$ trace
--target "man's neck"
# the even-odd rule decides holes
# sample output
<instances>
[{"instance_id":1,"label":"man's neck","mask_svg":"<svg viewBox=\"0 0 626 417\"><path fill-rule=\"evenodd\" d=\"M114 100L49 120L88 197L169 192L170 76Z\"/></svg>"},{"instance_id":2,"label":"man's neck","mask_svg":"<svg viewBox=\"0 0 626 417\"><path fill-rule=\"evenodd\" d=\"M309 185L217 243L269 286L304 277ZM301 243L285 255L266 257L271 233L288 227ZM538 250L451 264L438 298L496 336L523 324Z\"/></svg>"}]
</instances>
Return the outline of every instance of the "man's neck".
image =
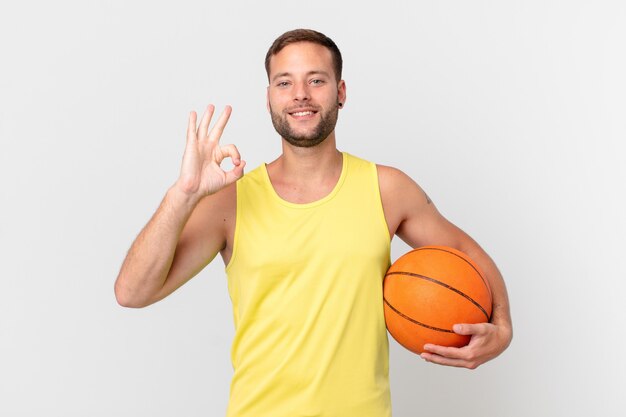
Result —
<instances>
[{"instance_id":1,"label":"man's neck","mask_svg":"<svg viewBox=\"0 0 626 417\"><path fill-rule=\"evenodd\" d=\"M342 174L343 162L343 154L336 149L334 136L328 138L317 146L309 148L302 148L294 147L283 142L283 153L278 159L267 165L267 171L274 190L281 198L292 203L303 204L320 200L332 192Z\"/></svg>"},{"instance_id":2,"label":"man's neck","mask_svg":"<svg viewBox=\"0 0 626 417\"><path fill-rule=\"evenodd\" d=\"M276 180L285 183L305 185L312 185L319 184L338 179L341 172L343 155L337 150L334 133L317 146L308 148L292 146L283 140L283 152L280 157L268 165L268 170L273 173Z\"/></svg>"}]
</instances>

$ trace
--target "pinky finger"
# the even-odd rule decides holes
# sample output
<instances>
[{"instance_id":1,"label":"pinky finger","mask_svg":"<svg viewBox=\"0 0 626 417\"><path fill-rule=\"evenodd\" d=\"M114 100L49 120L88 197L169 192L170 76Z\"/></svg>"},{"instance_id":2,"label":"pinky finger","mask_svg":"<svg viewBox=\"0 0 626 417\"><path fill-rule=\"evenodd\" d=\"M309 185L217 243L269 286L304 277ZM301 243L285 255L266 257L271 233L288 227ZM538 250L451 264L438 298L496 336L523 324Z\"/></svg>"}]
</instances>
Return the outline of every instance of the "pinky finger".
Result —
<instances>
[{"instance_id":1,"label":"pinky finger","mask_svg":"<svg viewBox=\"0 0 626 417\"><path fill-rule=\"evenodd\" d=\"M434 363L439 365L464 368L470 369L474 369L478 367L478 364L461 359L457 359L449 358L435 354L427 353L425 352L420 355L422 359L428 362Z\"/></svg>"}]
</instances>

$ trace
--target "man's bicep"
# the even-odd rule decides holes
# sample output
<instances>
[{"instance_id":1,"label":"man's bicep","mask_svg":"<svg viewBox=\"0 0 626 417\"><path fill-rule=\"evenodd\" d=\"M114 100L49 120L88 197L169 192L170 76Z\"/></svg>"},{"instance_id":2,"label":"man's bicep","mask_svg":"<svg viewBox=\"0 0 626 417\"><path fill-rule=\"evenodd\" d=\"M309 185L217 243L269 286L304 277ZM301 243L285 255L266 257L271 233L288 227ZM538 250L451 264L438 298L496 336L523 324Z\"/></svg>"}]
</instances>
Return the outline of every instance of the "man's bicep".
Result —
<instances>
[{"instance_id":1,"label":"man's bicep","mask_svg":"<svg viewBox=\"0 0 626 417\"><path fill-rule=\"evenodd\" d=\"M465 233L442 216L425 190L406 174L398 169L379 165L378 170L384 209L390 229L406 243L413 248L430 245L440 245L458 248L467 237Z\"/></svg>"},{"instance_id":2,"label":"man's bicep","mask_svg":"<svg viewBox=\"0 0 626 417\"><path fill-rule=\"evenodd\" d=\"M402 219L396 234L404 241L413 248L432 245L448 246L458 248L468 236L460 229L444 217L439 211L425 190L409 177L402 179L404 183L402 197L397 203L402 205Z\"/></svg>"},{"instance_id":3,"label":"man's bicep","mask_svg":"<svg viewBox=\"0 0 626 417\"><path fill-rule=\"evenodd\" d=\"M157 293L153 302L159 301L173 292L199 273L203 268L213 260L225 244L225 221L227 206L224 202L214 196L210 196L202 200L194 210L181 232L168 275L161 290Z\"/></svg>"},{"instance_id":4,"label":"man's bicep","mask_svg":"<svg viewBox=\"0 0 626 417\"><path fill-rule=\"evenodd\" d=\"M407 214L405 218L398 228L397 235L404 241L413 248L432 245L437 245L448 246L458 248L468 236L460 229L443 216L429 198L429 203L425 205L417 205L408 209Z\"/></svg>"}]
</instances>

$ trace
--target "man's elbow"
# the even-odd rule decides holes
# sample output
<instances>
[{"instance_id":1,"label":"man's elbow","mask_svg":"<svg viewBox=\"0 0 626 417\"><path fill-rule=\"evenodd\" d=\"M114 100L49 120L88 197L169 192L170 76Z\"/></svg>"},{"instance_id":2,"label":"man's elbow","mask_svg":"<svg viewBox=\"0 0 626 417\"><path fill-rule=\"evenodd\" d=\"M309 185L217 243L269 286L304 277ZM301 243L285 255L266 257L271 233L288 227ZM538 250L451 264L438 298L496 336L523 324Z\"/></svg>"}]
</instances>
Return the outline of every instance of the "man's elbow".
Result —
<instances>
[{"instance_id":1,"label":"man's elbow","mask_svg":"<svg viewBox=\"0 0 626 417\"><path fill-rule=\"evenodd\" d=\"M147 306L151 304L133 294L133 292L128 289L122 284L121 285L119 276L115 284L114 288L114 292L116 300L119 305L123 307L132 308L142 308Z\"/></svg>"}]
</instances>

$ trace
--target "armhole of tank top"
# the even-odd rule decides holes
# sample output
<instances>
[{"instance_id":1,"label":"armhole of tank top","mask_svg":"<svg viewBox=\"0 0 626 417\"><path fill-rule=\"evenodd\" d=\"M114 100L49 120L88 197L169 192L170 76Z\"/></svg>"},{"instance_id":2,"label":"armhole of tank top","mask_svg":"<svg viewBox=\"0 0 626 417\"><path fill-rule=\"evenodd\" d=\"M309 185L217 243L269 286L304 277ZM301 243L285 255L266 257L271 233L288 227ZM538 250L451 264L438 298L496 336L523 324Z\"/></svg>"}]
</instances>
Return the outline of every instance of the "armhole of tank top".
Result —
<instances>
[{"instance_id":1,"label":"armhole of tank top","mask_svg":"<svg viewBox=\"0 0 626 417\"><path fill-rule=\"evenodd\" d=\"M236 208L235 225L235 229L233 235L233 249L228 263L225 267L225 271L228 276L229 270L233 264L237 254L238 250L237 250L239 239L238 237L240 228L240 215L241 211L240 206L241 206L240 199L240 181L235 182L236 191L235 195L236 201Z\"/></svg>"},{"instance_id":2,"label":"armhole of tank top","mask_svg":"<svg viewBox=\"0 0 626 417\"><path fill-rule=\"evenodd\" d=\"M380 188L378 173L378 169L376 163L372 162L371 163L372 168L371 171L373 174L374 183L376 184L375 191L375 201L377 201L378 210L380 222L379 223L386 239L390 251L391 245L391 237L389 234L389 227L386 220L382 199Z\"/></svg>"}]
</instances>

